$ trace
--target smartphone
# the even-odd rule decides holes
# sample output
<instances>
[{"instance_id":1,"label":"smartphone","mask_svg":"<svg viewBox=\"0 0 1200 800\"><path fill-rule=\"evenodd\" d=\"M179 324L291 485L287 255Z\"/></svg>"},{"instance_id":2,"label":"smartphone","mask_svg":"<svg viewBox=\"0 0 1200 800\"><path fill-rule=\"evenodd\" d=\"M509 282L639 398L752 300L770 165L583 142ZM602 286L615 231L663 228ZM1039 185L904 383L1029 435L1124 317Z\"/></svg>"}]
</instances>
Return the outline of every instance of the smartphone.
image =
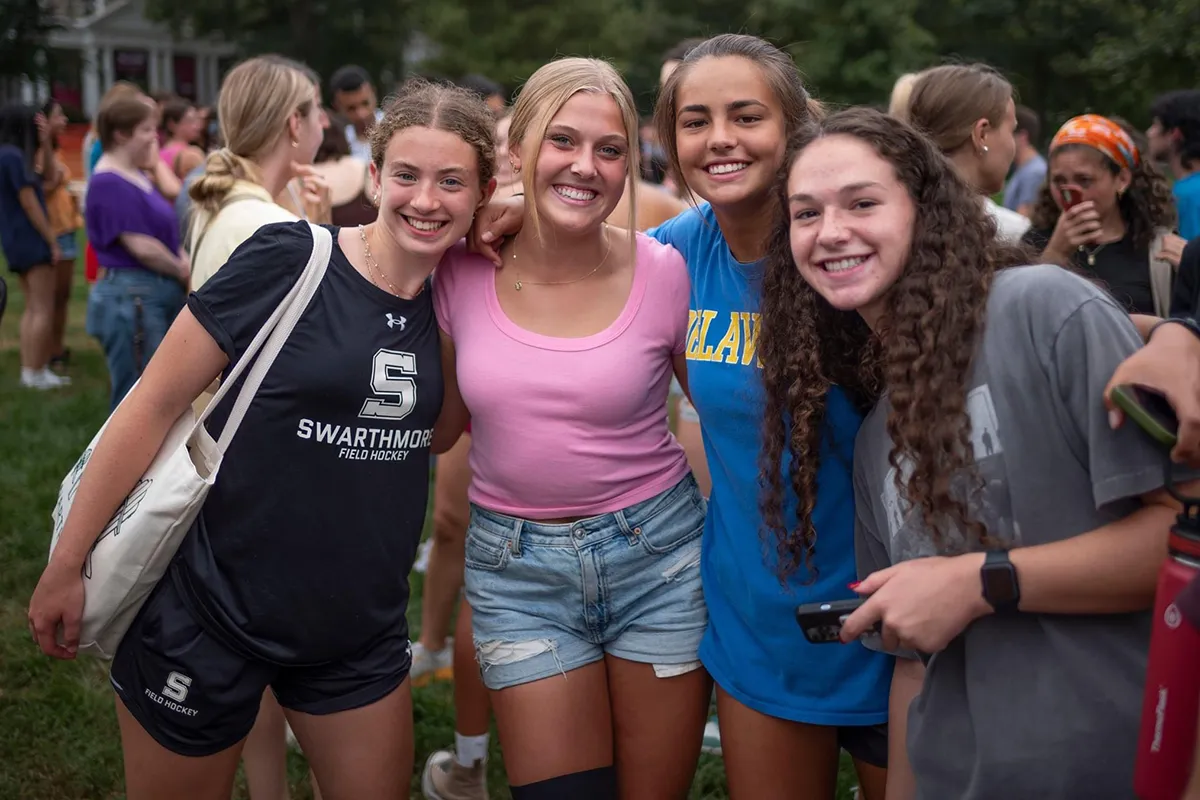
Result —
<instances>
[{"instance_id":1,"label":"smartphone","mask_svg":"<svg viewBox=\"0 0 1200 800\"><path fill-rule=\"evenodd\" d=\"M808 641L815 644L839 643L842 627L847 617L865 602L865 598L853 599L805 604L798 607L795 613L796 619ZM878 634L880 627L877 623L872 632L863 636Z\"/></svg>"},{"instance_id":2,"label":"smartphone","mask_svg":"<svg viewBox=\"0 0 1200 800\"><path fill-rule=\"evenodd\" d=\"M1160 394L1141 386L1126 384L1114 387L1111 394L1114 404L1156 441L1165 447L1172 448L1176 445L1178 432L1178 420L1173 410L1165 398Z\"/></svg>"},{"instance_id":3,"label":"smartphone","mask_svg":"<svg viewBox=\"0 0 1200 800\"><path fill-rule=\"evenodd\" d=\"M1070 209L1082 201L1082 193L1074 187L1065 186L1059 189L1063 202L1063 210L1065 211Z\"/></svg>"}]
</instances>

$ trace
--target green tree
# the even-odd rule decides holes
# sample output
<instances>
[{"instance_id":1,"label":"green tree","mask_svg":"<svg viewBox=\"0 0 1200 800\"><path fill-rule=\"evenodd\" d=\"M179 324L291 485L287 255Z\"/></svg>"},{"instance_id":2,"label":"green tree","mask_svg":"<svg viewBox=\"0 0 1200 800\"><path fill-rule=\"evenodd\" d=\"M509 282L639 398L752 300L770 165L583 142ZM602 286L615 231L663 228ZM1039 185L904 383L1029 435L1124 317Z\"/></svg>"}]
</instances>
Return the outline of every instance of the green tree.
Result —
<instances>
[{"instance_id":1,"label":"green tree","mask_svg":"<svg viewBox=\"0 0 1200 800\"><path fill-rule=\"evenodd\" d=\"M895 78L904 72L926 66L936 53L934 37L915 20L917 0L843 0L839 3L829 3L818 0L755 0L751 31L769 39L791 53L814 93L826 102L837 104L865 104L886 105Z\"/></svg>"},{"instance_id":2,"label":"green tree","mask_svg":"<svg viewBox=\"0 0 1200 800\"><path fill-rule=\"evenodd\" d=\"M625 0L596 0L568 4L546 0L518 0L511 2L496 0L445 0L423 6L418 20L421 31L435 46L420 68L455 80L468 73L479 73L514 89L539 67L557 56L594 56L608 58L622 71L628 70L634 60L640 38L637 11Z\"/></svg>"},{"instance_id":3,"label":"green tree","mask_svg":"<svg viewBox=\"0 0 1200 800\"><path fill-rule=\"evenodd\" d=\"M46 43L46 36L58 27L40 0L3 0L0 4L0 76L11 77L26 75L33 77L43 77L49 74L51 67L51 52Z\"/></svg>"},{"instance_id":4,"label":"green tree","mask_svg":"<svg viewBox=\"0 0 1200 800\"><path fill-rule=\"evenodd\" d=\"M982 60L1003 71L1016 84L1021 102L1043 113L1047 137L1052 134L1054 126L1077 114L1089 112L1123 115L1140 126L1148 123L1148 105L1162 91L1193 86L1200 66L1200 44L1192 39L1200 18L1200 0L948 0L921 7L915 18L934 35L941 59Z\"/></svg>"},{"instance_id":5,"label":"green tree","mask_svg":"<svg viewBox=\"0 0 1200 800\"><path fill-rule=\"evenodd\" d=\"M405 48L412 30L410 0L343 0L336 5L318 0L205 0L201 2L181 3L176 0L145 0L147 17L170 24L173 30L197 36L218 35L238 45L244 54L277 53L303 61L327 78L338 67L348 63L359 64L377 77L386 72L396 76L403 75Z\"/></svg>"}]
</instances>

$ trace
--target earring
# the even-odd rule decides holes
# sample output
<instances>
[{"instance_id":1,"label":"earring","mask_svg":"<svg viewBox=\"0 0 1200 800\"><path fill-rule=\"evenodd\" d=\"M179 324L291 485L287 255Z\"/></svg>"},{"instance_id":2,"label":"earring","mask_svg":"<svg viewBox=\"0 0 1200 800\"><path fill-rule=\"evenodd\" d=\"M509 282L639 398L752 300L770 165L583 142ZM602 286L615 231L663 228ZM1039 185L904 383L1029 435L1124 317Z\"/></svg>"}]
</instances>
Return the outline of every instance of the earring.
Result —
<instances>
[{"instance_id":1,"label":"earring","mask_svg":"<svg viewBox=\"0 0 1200 800\"><path fill-rule=\"evenodd\" d=\"M520 166L510 161L510 165L514 174L520 174Z\"/></svg>"},{"instance_id":2,"label":"earring","mask_svg":"<svg viewBox=\"0 0 1200 800\"><path fill-rule=\"evenodd\" d=\"M380 199L380 193L376 192L373 198L373 204L377 206L379 205Z\"/></svg>"},{"instance_id":3,"label":"earring","mask_svg":"<svg viewBox=\"0 0 1200 800\"><path fill-rule=\"evenodd\" d=\"M293 139L291 142L291 146L296 149L299 145L299 144L298 140Z\"/></svg>"},{"instance_id":4,"label":"earring","mask_svg":"<svg viewBox=\"0 0 1200 800\"><path fill-rule=\"evenodd\" d=\"M982 152L983 154L987 154L989 152L989 148L985 145L983 145L982 148Z\"/></svg>"}]
</instances>

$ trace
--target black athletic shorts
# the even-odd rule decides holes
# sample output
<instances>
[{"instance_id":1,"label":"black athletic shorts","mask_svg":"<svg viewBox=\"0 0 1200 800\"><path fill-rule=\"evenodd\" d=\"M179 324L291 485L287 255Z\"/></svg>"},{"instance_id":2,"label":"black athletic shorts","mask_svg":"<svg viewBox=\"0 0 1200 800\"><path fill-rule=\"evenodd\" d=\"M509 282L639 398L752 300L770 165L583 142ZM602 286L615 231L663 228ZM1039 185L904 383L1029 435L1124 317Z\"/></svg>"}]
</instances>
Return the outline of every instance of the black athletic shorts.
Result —
<instances>
[{"instance_id":1,"label":"black athletic shorts","mask_svg":"<svg viewBox=\"0 0 1200 800\"><path fill-rule=\"evenodd\" d=\"M888 761L888 727L886 723L868 726L838 726L838 739L839 747L844 750L854 759L872 766L886 769Z\"/></svg>"},{"instance_id":2,"label":"black athletic shorts","mask_svg":"<svg viewBox=\"0 0 1200 800\"><path fill-rule=\"evenodd\" d=\"M111 669L111 682L128 711L161 746L180 755L196 757L214 754L235 745L251 732L265 688L270 687L283 707L309 714L325 715L370 705L395 690L407 676L412 662L407 629L380 636L353 657L319 665L298 667L280 666L235 650L203 628L186 606L168 573L152 592L118 648Z\"/></svg>"}]
</instances>

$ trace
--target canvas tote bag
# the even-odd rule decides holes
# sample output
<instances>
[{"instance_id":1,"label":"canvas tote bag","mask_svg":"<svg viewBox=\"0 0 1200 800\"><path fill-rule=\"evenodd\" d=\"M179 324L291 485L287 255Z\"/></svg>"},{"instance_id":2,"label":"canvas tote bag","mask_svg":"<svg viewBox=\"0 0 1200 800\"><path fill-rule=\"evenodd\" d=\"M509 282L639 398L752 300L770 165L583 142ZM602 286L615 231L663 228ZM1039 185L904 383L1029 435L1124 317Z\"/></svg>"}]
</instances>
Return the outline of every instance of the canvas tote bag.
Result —
<instances>
[{"instance_id":1,"label":"canvas tote bag","mask_svg":"<svg viewBox=\"0 0 1200 800\"><path fill-rule=\"evenodd\" d=\"M162 577L199 512L217 476L224 455L265 376L317 290L325 274L332 249L332 236L325 228L310 224L315 245L303 273L257 334L199 418L189 406L174 423L149 467L99 534L83 566L84 600L79 652L110 659L148 594ZM71 508L80 477L96 445L107 427L106 421L62 483L53 516L54 528L50 549L52 554ZM250 369L217 442L213 440L203 423L246 369Z\"/></svg>"}]
</instances>

